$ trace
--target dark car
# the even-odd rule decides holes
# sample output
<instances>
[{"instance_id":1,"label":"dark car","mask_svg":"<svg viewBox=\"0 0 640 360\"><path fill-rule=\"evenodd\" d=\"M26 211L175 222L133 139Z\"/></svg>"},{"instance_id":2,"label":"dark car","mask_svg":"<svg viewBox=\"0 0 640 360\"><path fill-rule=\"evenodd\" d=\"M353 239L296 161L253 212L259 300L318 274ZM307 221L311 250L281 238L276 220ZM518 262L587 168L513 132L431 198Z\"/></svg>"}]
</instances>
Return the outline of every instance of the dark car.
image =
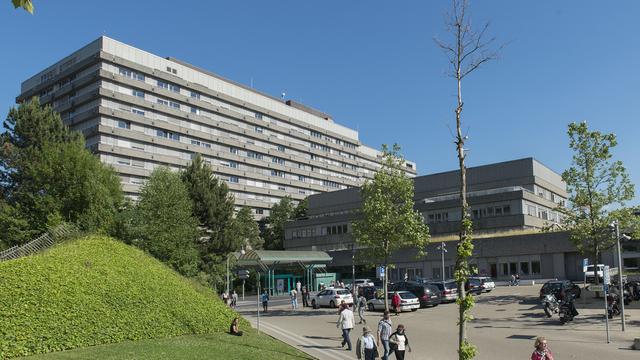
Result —
<instances>
[{"instance_id":1,"label":"dark car","mask_svg":"<svg viewBox=\"0 0 640 360\"><path fill-rule=\"evenodd\" d=\"M430 306L436 306L440 304L442 300L441 294L438 288L435 286L413 281L401 282L395 283L390 286L393 291L408 291L412 293L419 298L421 307Z\"/></svg>"},{"instance_id":2,"label":"dark car","mask_svg":"<svg viewBox=\"0 0 640 360\"><path fill-rule=\"evenodd\" d=\"M560 300L564 299L567 294L573 294L576 298L580 298L581 290L579 286L573 283L569 280L550 280L544 284L540 290L539 296L541 300L546 295L550 293Z\"/></svg>"},{"instance_id":3,"label":"dark car","mask_svg":"<svg viewBox=\"0 0 640 360\"><path fill-rule=\"evenodd\" d=\"M378 289L378 287L374 286L359 286L358 289L358 297L360 296L364 296L366 300L369 300L375 297L376 297L376 293Z\"/></svg>"},{"instance_id":4,"label":"dark car","mask_svg":"<svg viewBox=\"0 0 640 360\"><path fill-rule=\"evenodd\" d=\"M467 281L465 285L465 289L467 293L469 293L473 295L478 295L482 293L484 289L482 280L475 278L470 278Z\"/></svg>"},{"instance_id":5,"label":"dark car","mask_svg":"<svg viewBox=\"0 0 640 360\"><path fill-rule=\"evenodd\" d=\"M437 287L441 294L441 303L448 302L455 302L458 297L457 289L457 285L455 281L451 280L445 281L430 281L425 284L432 285Z\"/></svg>"}]
</instances>

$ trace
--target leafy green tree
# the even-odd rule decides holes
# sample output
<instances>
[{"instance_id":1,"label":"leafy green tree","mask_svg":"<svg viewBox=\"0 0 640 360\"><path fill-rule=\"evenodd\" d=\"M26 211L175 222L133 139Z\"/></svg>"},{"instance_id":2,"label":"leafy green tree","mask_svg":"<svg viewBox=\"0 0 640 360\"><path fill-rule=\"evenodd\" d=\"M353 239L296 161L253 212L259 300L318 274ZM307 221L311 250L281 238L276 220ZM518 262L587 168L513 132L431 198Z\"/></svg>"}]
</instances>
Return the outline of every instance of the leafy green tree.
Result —
<instances>
[{"instance_id":1,"label":"leafy green tree","mask_svg":"<svg viewBox=\"0 0 640 360\"><path fill-rule=\"evenodd\" d=\"M113 169L103 164L86 149L82 135L67 128L58 115L49 106L41 107L36 98L15 108L11 109L4 124L5 132L0 135L0 190L7 205L14 210L0 214L5 217L13 211L16 219L28 223L28 229L22 228L24 232L15 232L15 238L26 240L26 235L41 233L63 221L75 223L84 231L105 231L110 225L123 199L119 178ZM0 224L8 225L12 220L0 220Z\"/></svg>"},{"instance_id":2,"label":"leafy green tree","mask_svg":"<svg viewBox=\"0 0 640 360\"><path fill-rule=\"evenodd\" d=\"M14 6L14 8L22 8L26 11L32 14L33 14L34 8L33 4L31 0L12 0L12 2Z\"/></svg>"},{"instance_id":3,"label":"leafy green tree","mask_svg":"<svg viewBox=\"0 0 640 360\"><path fill-rule=\"evenodd\" d=\"M230 242L229 247L233 248L237 250L244 246L248 246L253 249L261 249L263 245L263 241L260 236L260 232L257 223L254 219L249 207L242 207L237 213L226 230L225 240Z\"/></svg>"},{"instance_id":4,"label":"leafy green tree","mask_svg":"<svg viewBox=\"0 0 640 360\"><path fill-rule=\"evenodd\" d=\"M181 179L179 174L172 172L166 167L161 167L154 170L147 182L141 189L140 198L133 215L134 233L138 236L133 240L134 244L146 250L155 257L168 264L180 273L186 276L196 276L200 265L199 253L196 247L196 242L199 236L198 224L196 219L192 214L192 204L187 189Z\"/></svg>"},{"instance_id":5,"label":"leafy green tree","mask_svg":"<svg viewBox=\"0 0 640 360\"><path fill-rule=\"evenodd\" d=\"M395 143L391 150L384 144L382 148L383 156L382 163L383 167L376 173L372 181L367 181L361 189L362 204L361 218L353 223L353 232L357 245L362 248L363 257L375 262L383 264L386 275L389 264L389 258L391 254L403 248L417 248L419 256L423 254L430 237L429 230L420 213L414 209L414 183L403 170L404 160L399 152L401 148ZM386 295L388 289L388 276L384 276L383 291ZM388 309L388 300L385 295L385 309Z\"/></svg>"},{"instance_id":6,"label":"leafy green tree","mask_svg":"<svg viewBox=\"0 0 640 360\"><path fill-rule=\"evenodd\" d=\"M634 199L634 186L631 182L622 161L613 161L611 151L617 144L616 136L612 134L604 134L598 131L590 131L586 122L568 124L569 147L574 153L571 167L563 172L562 177L566 184L569 194L569 201L568 206L559 208L564 215L563 224L570 229L570 239L582 253L591 255L594 264L600 263L600 253L615 244L615 238L608 226L615 220L619 221L621 229L638 229L638 218L633 215L633 209L624 207L625 202ZM596 283L599 277L595 277Z\"/></svg>"},{"instance_id":7,"label":"leafy green tree","mask_svg":"<svg viewBox=\"0 0 640 360\"><path fill-rule=\"evenodd\" d=\"M292 218L296 208L292 199L289 195L283 198L271 208L269 216L263 221L263 236L265 249L272 250L283 250L284 228L285 223Z\"/></svg>"},{"instance_id":8,"label":"leafy green tree","mask_svg":"<svg viewBox=\"0 0 640 360\"><path fill-rule=\"evenodd\" d=\"M292 219L302 218L307 216L308 208L308 197L301 201L297 204L292 215Z\"/></svg>"}]
</instances>

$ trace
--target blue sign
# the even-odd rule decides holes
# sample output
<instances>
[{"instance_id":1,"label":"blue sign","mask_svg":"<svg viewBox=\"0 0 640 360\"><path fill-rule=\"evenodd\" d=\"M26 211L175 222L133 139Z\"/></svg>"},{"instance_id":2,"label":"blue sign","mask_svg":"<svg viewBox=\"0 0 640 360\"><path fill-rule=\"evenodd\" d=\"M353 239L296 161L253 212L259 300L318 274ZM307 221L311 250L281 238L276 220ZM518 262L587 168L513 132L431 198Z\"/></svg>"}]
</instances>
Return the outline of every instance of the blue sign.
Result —
<instances>
[{"instance_id":1,"label":"blue sign","mask_svg":"<svg viewBox=\"0 0 640 360\"><path fill-rule=\"evenodd\" d=\"M379 266L378 268L377 266L377 276L379 279L383 279L385 276L385 268L383 266Z\"/></svg>"}]
</instances>

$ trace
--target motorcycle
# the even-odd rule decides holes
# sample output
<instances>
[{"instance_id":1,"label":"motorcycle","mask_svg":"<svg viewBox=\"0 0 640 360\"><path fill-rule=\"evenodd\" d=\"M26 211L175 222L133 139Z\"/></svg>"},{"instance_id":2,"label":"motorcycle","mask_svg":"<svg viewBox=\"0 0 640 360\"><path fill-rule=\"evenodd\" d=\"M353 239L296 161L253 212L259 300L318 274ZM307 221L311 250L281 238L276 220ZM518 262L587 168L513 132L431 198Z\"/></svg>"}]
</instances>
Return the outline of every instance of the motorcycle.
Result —
<instances>
[{"instance_id":1,"label":"motorcycle","mask_svg":"<svg viewBox=\"0 0 640 360\"><path fill-rule=\"evenodd\" d=\"M574 317L578 315L578 313L573 303L575 295L571 294L566 296L566 299L562 301L559 307L559 316L561 324L563 325L567 322L572 321Z\"/></svg>"},{"instance_id":2,"label":"motorcycle","mask_svg":"<svg viewBox=\"0 0 640 360\"><path fill-rule=\"evenodd\" d=\"M620 315L620 311L619 300L618 296L615 294L610 294L608 295L607 296L607 307L608 317L611 318L614 316Z\"/></svg>"},{"instance_id":3,"label":"motorcycle","mask_svg":"<svg viewBox=\"0 0 640 360\"><path fill-rule=\"evenodd\" d=\"M545 313L548 317L552 317L552 315L559 312L559 310L560 304L556 298L553 294L546 294L543 299L542 303Z\"/></svg>"}]
</instances>

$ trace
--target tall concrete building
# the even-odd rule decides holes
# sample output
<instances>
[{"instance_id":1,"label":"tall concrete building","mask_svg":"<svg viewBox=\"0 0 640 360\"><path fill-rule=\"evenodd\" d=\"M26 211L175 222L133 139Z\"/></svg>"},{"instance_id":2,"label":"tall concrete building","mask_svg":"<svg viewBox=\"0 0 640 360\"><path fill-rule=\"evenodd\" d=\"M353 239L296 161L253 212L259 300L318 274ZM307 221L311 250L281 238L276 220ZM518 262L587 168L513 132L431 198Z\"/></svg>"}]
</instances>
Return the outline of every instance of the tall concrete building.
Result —
<instances>
[{"instance_id":1,"label":"tall concrete building","mask_svg":"<svg viewBox=\"0 0 640 360\"><path fill-rule=\"evenodd\" d=\"M177 170L185 167L196 154L200 154L222 180L226 181L235 198L237 206L250 206L257 217L268 215L271 206L286 195L300 201L308 195L359 186L380 167L380 152L360 143L357 131L335 123L329 115L298 103L273 97L173 58L163 58L103 36L23 82L18 103L39 95L42 104L51 104L70 128L84 132L88 146L105 163L113 166L120 175L125 193L134 198L155 166L166 166ZM416 175L415 163L406 161L406 173Z\"/></svg>"}]
</instances>

